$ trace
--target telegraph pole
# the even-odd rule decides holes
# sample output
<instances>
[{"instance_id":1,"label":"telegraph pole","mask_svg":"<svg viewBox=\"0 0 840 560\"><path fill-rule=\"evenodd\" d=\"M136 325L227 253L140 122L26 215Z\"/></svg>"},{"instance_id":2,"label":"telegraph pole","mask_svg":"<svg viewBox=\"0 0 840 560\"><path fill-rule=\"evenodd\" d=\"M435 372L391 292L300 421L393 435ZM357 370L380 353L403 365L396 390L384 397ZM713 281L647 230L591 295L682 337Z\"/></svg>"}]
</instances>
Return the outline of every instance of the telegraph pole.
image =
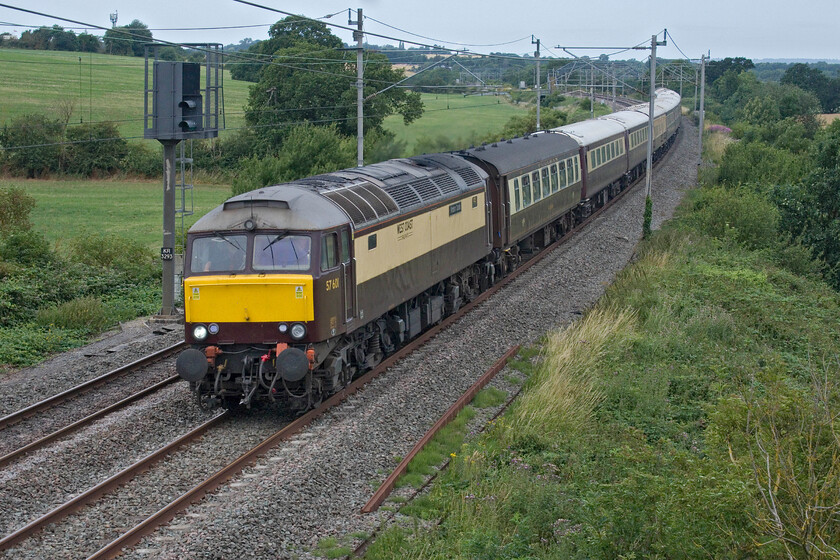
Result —
<instances>
[{"instance_id":1,"label":"telegraph pole","mask_svg":"<svg viewBox=\"0 0 840 560\"><path fill-rule=\"evenodd\" d=\"M700 149L698 157L698 165L702 164L702 146L704 127L704 106L705 84L705 54L701 56L701 72L700 97L699 120L699 143Z\"/></svg>"},{"instance_id":2,"label":"telegraph pole","mask_svg":"<svg viewBox=\"0 0 840 560\"><path fill-rule=\"evenodd\" d=\"M536 44L536 50L535 54L536 60L536 89L537 93L536 116L536 130L541 131L540 117L541 95L540 59L540 39L535 39L532 34L532 44Z\"/></svg>"},{"instance_id":3,"label":"telegraph pole","mask_svg":"<svg viewBox=\"0 0 840 560\"><path fill-rule=\"evenodd\" d=\"M357 42L357 148L357 166L361 168L364 164L364 146L363 103L364 101L363 94L363 8L357 8L357 21L354 21L349 17L350 9L348 9L348 25L357 24L357 30L353 32L354 38Z\"/></svg>"}]
</instances>

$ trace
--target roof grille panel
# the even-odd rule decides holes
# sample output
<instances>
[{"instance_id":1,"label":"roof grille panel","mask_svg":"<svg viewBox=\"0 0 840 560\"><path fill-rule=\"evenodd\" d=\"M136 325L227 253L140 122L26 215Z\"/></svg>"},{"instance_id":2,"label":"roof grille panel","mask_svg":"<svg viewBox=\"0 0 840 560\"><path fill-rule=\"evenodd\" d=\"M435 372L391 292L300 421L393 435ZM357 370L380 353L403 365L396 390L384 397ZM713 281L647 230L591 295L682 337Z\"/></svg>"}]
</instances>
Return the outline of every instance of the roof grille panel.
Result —
<instances>
[{"instance_id":1,"label":"roof grille panel","mask_svg":"<svg viewBox=\"0 0 840 560\"><path fill-rule=\"evenodd\" d=\"M356 227L365 223L365 217L359 207L352 202L339 191L325 192L324 195L325 196L334 202L345 211Z\"/></svg>"},{"instance_id":2,"label":"roof grille panel","mask_svg":"<svg viewBox=\"0 0 840 560\"><path fill-rule=\"evenodd\" d=\"M370 203L369 203L352 189L346 189L340 193L356 205L360 210L363 216L365 222L376 220L378 216L374 210Z\"/></svg>"},{"instance_id":3,"label":"roof grille panel","mask_svg":"<svg viewBox=\"0 0 840 560\"><path fill-rule=\"evenodd\" d=\"M371 184L367 183L358 186L353 190L368 202L374 209L380 217L398 212L398 207L391 197L379 188Z\"/></svg>"},{"instance_id":4,"label":"roof grille panel","mask_svg":"<svg viewBox=\"0 0 840 560\"><path fill-rule=\"evenodd\" d=\"M454 170L464 179L468 186L473 186L478 184L482 182L480 178L476 172L472 168L468 167L462 167Z\"/></svg>"},{"instance_id":5,"label":"roof grille panel","mask_svg":"<svg viewBox=\"0 0 840 560\"><path fill-rule=\"evenodd\" d=\"M441 197L441 192L439 188L428 179L422 179L417 181L412 182L411 185L416 191L420 197L424 202L436 199Z\"/></svg>"},{"instance_id":6,"label":"roof grille panel","mask_svg":"<svg viewBox=\"0 0 840 560\"><path fill-rule=\"evenodd\" d=\"M402 184L388 187L384 190L393 198L401 210L413 206L420 204L421 200L416 191L412 188L410 184Z\"/></svg>"},{"instance_id":7,"label":"roof grille panel","mask_svg":"<svg viewBox=\"0 0 840 560\"><path fill-rule=\"evenodd\" d=\"M447 174L443 174L437 176L433 178L433 181L444 194L450 194L458 192L460 188L457 183L453 177Z\"/></svg>"}]
</instances>

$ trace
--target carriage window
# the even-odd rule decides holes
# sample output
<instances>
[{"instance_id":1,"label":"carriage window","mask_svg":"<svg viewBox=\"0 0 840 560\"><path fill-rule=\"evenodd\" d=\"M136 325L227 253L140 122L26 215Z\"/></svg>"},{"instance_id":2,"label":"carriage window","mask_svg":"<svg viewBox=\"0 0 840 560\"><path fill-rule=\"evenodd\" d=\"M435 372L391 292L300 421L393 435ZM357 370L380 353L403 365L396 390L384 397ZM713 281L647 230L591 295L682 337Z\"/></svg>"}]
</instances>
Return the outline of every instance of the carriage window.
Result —
<instances>
[{"instance_id":1,"label":"carriage window","mask_svg":"<svg viewBox=\"0 0 840 560\"><path fill-rule=\"evenodd\" d=\"M559 186L561 189L566 187L567 185L566 165L566 161L561 161L559 164Z\"/></svg>"},{"instance_id":2,"label":"carriage window","mask_svg":"<svg viewBox=\"0 0 840 560\"><path fill-rule=\"evenodd\" d=\"M573 162L574 178L573 182L579 182L580 180L579 156L575 156Z\"/></svg>"},{"instance_id":3,"label":"carriage window","mask_svg":"<svg viewBox=\"0 0 840 560\"><path fill-rule=\"evenodd\" d=\"M559 187L558 182L558 175L557 164L553 164L550 169L551 179L550 178L551 184L551 191L556 193Z\"/></svg>"},{"instance_id":4,"label":"carriage window","mask_svg":"<svg viewBox=\"0 0 840 560\"><path fill-rule=\"evenodd\" d=\"M203 237L195 239L192 244L192 249L190 269L193 272L235 272L245 270L247 235L225 235L220 233L210 237Z\"/></svg>"},{"instance_id":5,"label":"carriage window","mask_svg":"<svg viewBox=\"0 0 840 560\"><path fill-rule=\"evenodd\" d=\"M320 266L322 271L325 271L338 265L338 258L337 237L335 233L330 234L327 234L322 237Z\"/></svg>"},{"instance_id":6,"label":"carriage window","mask_svg":"<svg viewBox=\"0 0 840 560\"><path fill-rule=\"evenodd\" d=\"M530 180L528 175L524 175L522 178L522 187L523 203L523 207L528 207L531 203L531 189Z\"/></svg>"},{"instance_id":7,"label":"carriage window","mask_svg":"<svg viewBox=\"0 0 840 560\"><path fill-rule=\"evenodd\" d=\"M342 230L340 236L341 234L341 262L346 264L350 262L350 238L348 230Z\"/></svg>"},{"instance_id":8,"label":"carriage window","mask_svg":"<svg viewBox=\"0 0 840 560\"><path fill-rule=\"evenodd\" d=\"M368 249L371 250L377 247L377 235L375 234L371 234L368 238Z\"/></svg>"},{"instance_id":9,"label":"carriage window","mask_svg":"<svg viewBox=\"0 0 840 560\"><path fill-rule=\"evenodd\" d=\"M547 197L551 192L551 186L549 180L549 175L548 168L541 168L542 191L543 197Z\"/></svg>"},{"instance_id":10,"label":"carriage window","mask_svg":"<svg viewBox=\"0 0 840 560\"><path fill-rule=\"evenodd\" d=\"M253 268L260 271L265 270L274 271L278 270L295 271L304 271L310 268L310 247L311 241L310 236L281 234L259 234L254 236Z\"/></svg>"},{"instance_id":11,"label":"carriage window","mask_svg":"<svg viewBox=\"0 0 840 560\"><path fill-rule=\"evenodd\" d=\"M520 202L520 188L519 179L515 178L513 181L513 185L514 189L513 191L514 197L515 211L519 211L521 207Z\"/></svg>"},{"instance_id":12,"label":"carriage window","mask_svg":"<svg viewBox=\"0 0 840 560\"><path fill-rule=\"evenodd\" d=\"M534 171L531 175L533 186L533 199L536 203L536 201L540 200L541 196L540 179L540 175L538 171Z\"/></svg>"}]
</instances>

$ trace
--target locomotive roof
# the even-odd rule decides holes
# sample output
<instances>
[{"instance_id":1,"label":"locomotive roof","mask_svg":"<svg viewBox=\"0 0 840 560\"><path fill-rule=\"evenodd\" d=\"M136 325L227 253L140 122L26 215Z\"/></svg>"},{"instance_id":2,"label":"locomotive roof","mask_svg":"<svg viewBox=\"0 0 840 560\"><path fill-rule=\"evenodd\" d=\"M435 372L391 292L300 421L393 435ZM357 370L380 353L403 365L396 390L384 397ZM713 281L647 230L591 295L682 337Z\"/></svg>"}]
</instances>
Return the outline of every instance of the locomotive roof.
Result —
<instances>
[{"instance_id":1,"label":"locomotive roof","mask_svg":"<svg viewBox=\"0 0 840 560\"><path fill-rule=\"evenodd\" d=\"M250 219L254 221L258 229L309 230L325 229L348 223L348 218L344 213L327 199L307 188L289 184L284 184L266 187L238 195L229 199L198 220L190 229L190 233L239 230L245 231L245 222Z\"/></svg>"},{"instance_id":2,"label":"locomotive roof","mask_svg":"<svg viewBox=\"0 0 840 560\"><path fill-rule=\"evenodd\" d=\"M554 131L563 133L573 138L582 146L590 146L614 136L625 132L624 126L614 121L594 119L596 120L588 120L566 125L552 129Z\"/></svg>"},{"instance_id":3,"label":"locomotive roof","mask_svg":"<svg viewBox=\"0 0 840 560\"><path fill-rule=\"evenodd\" d=\"M200 219L189 231L196 232L244 229L245 220L256 219L258 229L314 230L326 229L351 222L358 229L483 186L486 173L477 166L450 154L432 154L405 159L390 160L358 168L351 168L263 188L233 197Z\"/></svg>"},{"instance_id":4,"label":"locomotive roof","mask_svg":"<svg viewBox=\"0 0 840 560\"><path fill-rule=\"evenodd\" d=\"M569 154L577 154L579 147L577 142L565 135L545 132L501 141L467 150L463 154L486 162L494 166L500 175L506 175L533 164L556 156L565 157Z\"/></svg>"}]
</instances>

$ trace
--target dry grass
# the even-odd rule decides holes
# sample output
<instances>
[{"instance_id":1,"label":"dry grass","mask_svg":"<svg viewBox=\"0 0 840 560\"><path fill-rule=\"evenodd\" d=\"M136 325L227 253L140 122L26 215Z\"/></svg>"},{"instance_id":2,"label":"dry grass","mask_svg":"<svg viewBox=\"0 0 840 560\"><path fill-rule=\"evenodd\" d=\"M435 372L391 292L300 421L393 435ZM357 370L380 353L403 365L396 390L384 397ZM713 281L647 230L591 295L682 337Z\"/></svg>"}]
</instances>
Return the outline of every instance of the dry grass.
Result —
<instances>
[{"instance_id":1,"label":"dry grass","mask_svg":"<svg viewBox=\"0 0 840 560\"><path fill-rule=\"evenodd\" d=\"M577 430L583 428L591 419L594 409L603 397L597 387L598 382L593 373L596 364L608 348L627 336L632 331L635 318L633 312L598 308L589 313L577 323L564 330L551 333L545 346L542 363L532 379L532 387L522 397L511 424L514 431L526 432L555 433L560 430Z\"/></svg>"},{"instance_id":2,"label":"dry grass","mask_svg":"<svg viewBox=\"0 0 840 560\"><path fill-rule=\"evenodd\" d=\"M729 134L718 132L707 132L704 141L704 151L705 159L713 162L716 164L720 164L726 147L735 141Z\"/></svg>"},{"instance_id":3,"label":"dry grass","mask_svg":"<svg viewBox=\"0 0 840 560\"><path fill-rule=\"evenodd\" d=\"M835 120L840 119L840 113L833 114L821 114L817 116L818 119L822 125L827 126L833 123Z\"/></svg>"}]
</instances>

